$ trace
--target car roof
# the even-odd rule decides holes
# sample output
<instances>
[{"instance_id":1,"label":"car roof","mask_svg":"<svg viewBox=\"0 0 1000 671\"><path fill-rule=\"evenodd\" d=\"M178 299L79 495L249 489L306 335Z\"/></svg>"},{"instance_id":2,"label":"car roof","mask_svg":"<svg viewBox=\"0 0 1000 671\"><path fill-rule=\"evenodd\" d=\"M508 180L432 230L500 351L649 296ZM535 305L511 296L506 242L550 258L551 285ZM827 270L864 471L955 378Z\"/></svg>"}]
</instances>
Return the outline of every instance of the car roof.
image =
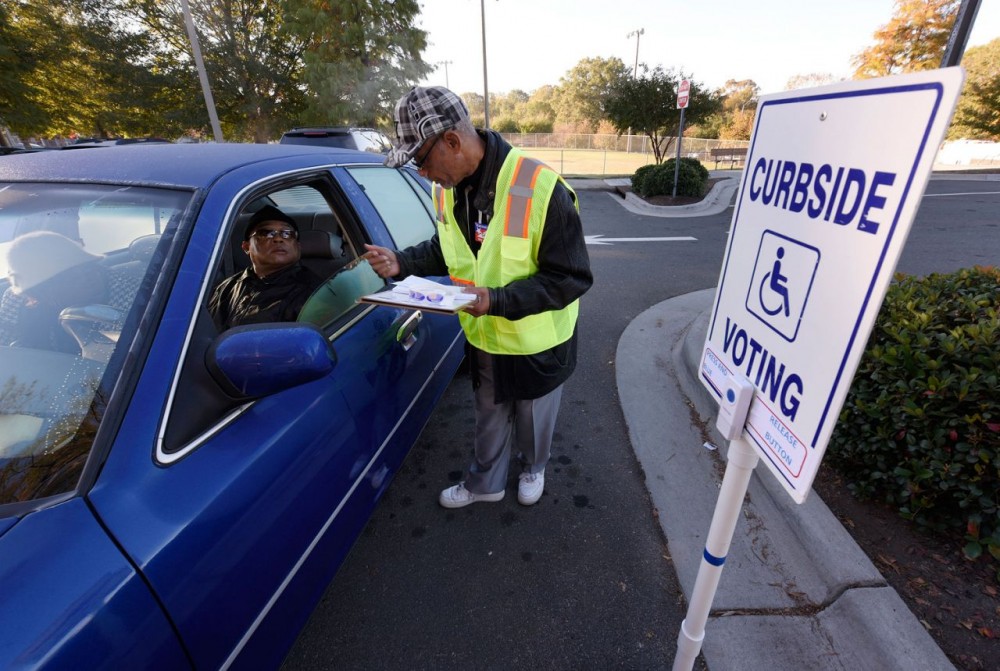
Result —
<instances>
[{"instance_id":1,"label":"car roof","mask_svg":"<svg viewBox=\"0 0 1000 671\"><path fill-rule=\"evenodd\" d=\"M302 127L295 127L290 129L284 133L286 135L290 133L317 132L330 132L345 133L353 131L373 131L377 129L371 127L353 126L306 126Z\"/></svg>"},{"instance_id":2,"label":"car roof","mask_svg":"<svg viewBox=\"0 0 1000 671\"><path fill-rule=\"evenodd\" d=\"M0 181L82 181L194 188L207 187L224 174L241 167L268 161L282 161L281 170L332 164L381 163L383 157L370 153L338 148L274 144L209 143L197 144L157 144L151 143L90 148L76 151L50 151L0 156Z\"/></svg>"}]
</instances>

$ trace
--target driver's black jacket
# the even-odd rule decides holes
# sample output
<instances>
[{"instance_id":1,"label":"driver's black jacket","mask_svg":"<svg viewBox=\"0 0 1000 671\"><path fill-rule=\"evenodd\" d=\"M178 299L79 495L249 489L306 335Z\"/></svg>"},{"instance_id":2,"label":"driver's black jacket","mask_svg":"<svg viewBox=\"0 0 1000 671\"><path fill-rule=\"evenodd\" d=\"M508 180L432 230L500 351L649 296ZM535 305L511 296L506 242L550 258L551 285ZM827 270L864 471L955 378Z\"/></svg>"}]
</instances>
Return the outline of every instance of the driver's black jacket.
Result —
<instances>
[{"instance_id":1,"label":"driver's black jacket","mask_svg":"<svg viewBox=\"0 0 1000 671\"><path fill-rule=\"evenodd\" d=\"M297 263L260 279L251 267L224 280L217 287L209 303L209 309L219 331L236 326L261 323L295 321L304 304L313 292L323 281L318 275Z\"/></svg>"}]
</instances>

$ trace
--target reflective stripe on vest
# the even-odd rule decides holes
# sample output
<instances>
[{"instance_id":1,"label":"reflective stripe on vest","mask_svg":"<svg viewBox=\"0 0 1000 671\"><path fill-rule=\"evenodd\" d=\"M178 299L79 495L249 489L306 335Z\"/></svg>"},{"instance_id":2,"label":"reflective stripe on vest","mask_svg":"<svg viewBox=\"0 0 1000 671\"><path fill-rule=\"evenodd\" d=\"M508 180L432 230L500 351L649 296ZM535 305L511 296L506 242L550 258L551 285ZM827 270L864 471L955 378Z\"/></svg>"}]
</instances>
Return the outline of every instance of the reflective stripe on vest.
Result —
<instances>
[{"instance_id":1,"label":"reflective stripe on vest","mask_svg":"<svg viewBox=\"0 0 1000 671\"><path fill-rule=\"evenodd\" d=\"M561 182L572 191L556 173L539 162L524 156L514 148L505 160L498 177L493 216L477 258L473 253L454 216L454 192L434 185L434 202L437 209L439 242L452 280L458 283L500 287L534 274L537 270L537 251L544 227L549 201L557 183ZM477 318L460 311L459 319L468 340L473 346L492 354L532 354L549 349L569 339L575 327L579 304L575 301L564 308L531 315L515 321L487 315Z\"/></svg>"},{"instance_id":2,"label":"reflective stripe on vest","mask_svg":"<svg viewBox=\"0 0 1000 671\"><path fill-rule=\"evenodd\" d=\"M436 194L435 201L435 208L437 211L437 221L442 223L444 222L443 213L445 210L444 193L444 189L437 187L436 190L431 192Z\"/></svg>"},{"instance_id":3,"label":"reflective stripe on vest","mask_svg":"<svg viewBox=\"0 0 1000 671\"><path fill-rule=\"evenodd\" d=\"M509 191L507 217L504 228L504 234L508 236L526 238L528 237L532 198L537 177L544 166L541 162L530 158L522 157L515 168L513 180Z\"/></svg>"}]
</instances>

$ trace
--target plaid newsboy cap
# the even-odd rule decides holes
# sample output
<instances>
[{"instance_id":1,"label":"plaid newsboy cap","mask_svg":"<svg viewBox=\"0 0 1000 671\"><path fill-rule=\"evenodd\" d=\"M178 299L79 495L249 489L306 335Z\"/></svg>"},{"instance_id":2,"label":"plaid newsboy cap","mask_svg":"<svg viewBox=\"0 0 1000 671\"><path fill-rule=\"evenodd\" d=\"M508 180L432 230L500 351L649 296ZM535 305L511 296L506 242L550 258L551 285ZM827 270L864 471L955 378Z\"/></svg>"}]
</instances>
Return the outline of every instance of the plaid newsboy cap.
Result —
<instances>
[{"instance_id":1,"label":"plaid newsboy cap","mask_svg":"<svg viewBox=\"0 0 1000 671\"><path fill-rule=\"evenodd\" d=\"M392 167L398 167L408 162L426 141L455 126L462 121L469 118L469 111L463 100L449 89L438 86L430 87L414 87L398 101L395 108L394 117L397 142L386 158L385 165Z\"/></svg>"}]
</instances>

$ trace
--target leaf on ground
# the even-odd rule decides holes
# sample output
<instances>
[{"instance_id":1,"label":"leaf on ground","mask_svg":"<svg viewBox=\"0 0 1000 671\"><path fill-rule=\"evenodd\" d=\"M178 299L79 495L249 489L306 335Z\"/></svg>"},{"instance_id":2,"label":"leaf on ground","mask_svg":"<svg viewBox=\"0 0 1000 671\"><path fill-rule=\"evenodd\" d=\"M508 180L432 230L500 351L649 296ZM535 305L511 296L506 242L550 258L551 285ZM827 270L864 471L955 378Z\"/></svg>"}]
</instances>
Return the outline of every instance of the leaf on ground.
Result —
<instances>
[{"instance_id":1,"label":"leaf on ground","mask_svg":"<svg viewBox=\"0 0 1000 671\"><path fill-rule=\"evenodd\" d=\"M991 629L987 627L982 627L977 630L981 636L991 639L996 638L997 634Z\"/></svg>"},{"instance_id":2,"label":"leaf on ground","mask_svg":"<svg viewBox=\"0 0 1000 671\"><path fill-rule=\"evenodd\" d=\"M901 572L897 564L896 560L893 559L881 554L877 554L876 558L878 562L891 569L897 573Z\"/></svg>"},{"instance_id":3,"label":"leaf on ground","mask_svg":"<svg viewBox=\"0 0 1000 671\"><path fill-rule=\"evenodd\" d=\"M974 625L972 621L970 620L960 620L959 623L960 625L968 630L972 630Z\"/></svg>"}]
</instances>

